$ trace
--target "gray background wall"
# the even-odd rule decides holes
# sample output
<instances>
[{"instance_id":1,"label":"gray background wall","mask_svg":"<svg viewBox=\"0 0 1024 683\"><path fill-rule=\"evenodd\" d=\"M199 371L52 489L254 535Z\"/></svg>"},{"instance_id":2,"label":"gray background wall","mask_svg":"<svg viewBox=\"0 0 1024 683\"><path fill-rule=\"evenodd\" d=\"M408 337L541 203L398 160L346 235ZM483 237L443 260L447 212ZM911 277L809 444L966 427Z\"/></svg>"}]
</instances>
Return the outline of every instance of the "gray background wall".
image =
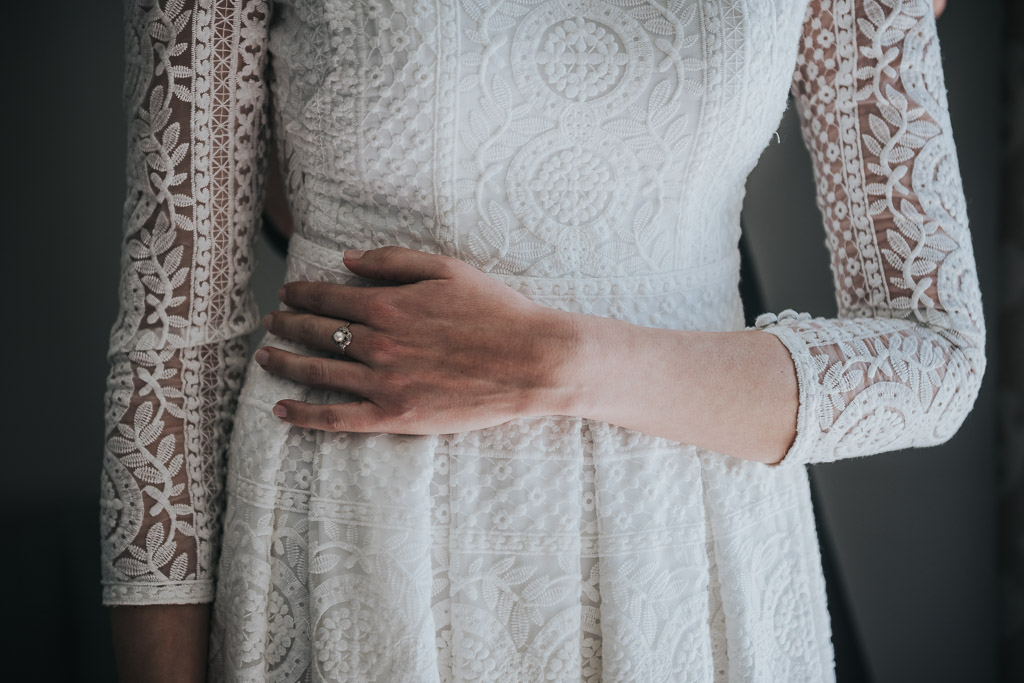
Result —
<instances>
[{"instance_id":1,"label":"gray background wall","mask_svg":"<svg viewBox=\"0 0 1024 683\"><path fill-rule=\"evenodd\" d=\"M0 583L5 589L5 677L11 680L58 681L113 680L107 621L98 601L97 505L107 333L115 315L123 180L124 132L121 109L121 2L13 3L6 7L2 44L7 84L0 104L6 136L3 268L5 287L3 362L5 445L0 490L5 536ZM822 521L833 533L848 594L872 672L878 681L993 681L996 600L994 580L993 382L987 382L974 414L954 440L944 447L832 464L814 469L824 502ZM955 0L940 24L952 113L989 320L994 322L999 55L999 0ZM789 114L750 183L745 218L770 310L791 307L826 316L834 312L831 280L807 157ZM280 261L263 246L258 293L268 308L281 276Z\"/></svg>"}]
</instances>

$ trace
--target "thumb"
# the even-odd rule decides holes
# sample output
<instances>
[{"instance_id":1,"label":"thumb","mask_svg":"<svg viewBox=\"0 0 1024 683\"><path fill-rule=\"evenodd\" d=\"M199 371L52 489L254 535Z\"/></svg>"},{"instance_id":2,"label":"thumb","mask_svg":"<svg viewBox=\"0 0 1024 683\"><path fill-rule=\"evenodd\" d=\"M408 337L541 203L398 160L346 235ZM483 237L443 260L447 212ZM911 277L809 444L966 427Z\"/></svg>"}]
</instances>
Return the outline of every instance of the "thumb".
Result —
<instances>
[{"instance_id":1,"label":"thumb","mask_svg":"<svg viewBox=\"0 0 1024 683\"><path fill-rule=\"evenodd\" d=\"M411 283L423 280L446 279L452 276L458 260L452 258L395 246L387 246L366 251L354 250L346 250L344 254L344 263L354 274L367 278L403 283Z\"/></svg>"}]
</instances>

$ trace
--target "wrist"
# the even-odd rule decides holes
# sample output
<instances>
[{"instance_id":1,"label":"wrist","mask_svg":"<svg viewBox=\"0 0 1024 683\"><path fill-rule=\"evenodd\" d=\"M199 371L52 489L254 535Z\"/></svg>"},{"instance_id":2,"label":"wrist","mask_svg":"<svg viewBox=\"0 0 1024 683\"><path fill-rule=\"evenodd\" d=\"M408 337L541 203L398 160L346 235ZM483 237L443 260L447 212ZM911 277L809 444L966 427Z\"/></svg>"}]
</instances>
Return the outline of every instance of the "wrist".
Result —
<instances>
[{"instance_id":1,"label":"wrist","mask_svg":"<svg viewBox=\"0 0 1024 683\"><path fill-rule=\"evenodd\" d=\"M527 366L524 370L534 376L523 413L530 416L549 415L563 415L580 416L579 410L582 396L587 392L588 332L585 316L549 308L539 305L534 315L527 325L532 343L525 356Z\"/></svg>"},{"instance_id":2,"label":"wrist","mask_svg":"<svg viewBox=\"0 0 1024 683\"><path fill-rule=\"evenodd\" d=\"M544 308L535 328L544 331L536 337L541 345L544 371L534 406L535 414L565 415L599 419L608 412L603 402L609 397L621 395L622 388L616 384L622 380L617 374L622 357L635 357L630 346L636 342L634 331L637 327L615 319Z\"/></svg>"}]
</instances>

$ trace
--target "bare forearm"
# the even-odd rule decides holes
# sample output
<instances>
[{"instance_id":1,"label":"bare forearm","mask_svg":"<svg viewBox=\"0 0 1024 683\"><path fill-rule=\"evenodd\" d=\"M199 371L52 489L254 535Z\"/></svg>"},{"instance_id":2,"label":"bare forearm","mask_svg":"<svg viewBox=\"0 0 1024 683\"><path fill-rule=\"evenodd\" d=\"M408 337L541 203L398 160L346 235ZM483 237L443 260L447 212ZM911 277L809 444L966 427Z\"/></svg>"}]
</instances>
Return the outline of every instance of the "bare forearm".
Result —
<instances>
[{"instance_id":1,"label":"bare forearm","mask_svg":"<svg viewBox=\"0 0 1024 683\"><path fill-rule=\"evenodd\" d=\"M114 607L110 611L116 662L119 680L126 683L200 683L206 679L207 655L210 609L208 604L193 605L155 605Z\"/></svg>"},{"instance_id":2,"label":"bare forearm","mask_svg":"<svg viewBox=\"0 0 1024 683\"><path fill-rule=\"evenodd\" d=\"M795 437L798 398L796 376L790 354L776 337L756 331L720 332L681 331L647 328L605 318L568 314L566 320L576 329L578 351L566 366L562 380L569 414L605 421L652 435L692 444L739 458L768 463L779 462Z\"/></svg>"}]
</instances>

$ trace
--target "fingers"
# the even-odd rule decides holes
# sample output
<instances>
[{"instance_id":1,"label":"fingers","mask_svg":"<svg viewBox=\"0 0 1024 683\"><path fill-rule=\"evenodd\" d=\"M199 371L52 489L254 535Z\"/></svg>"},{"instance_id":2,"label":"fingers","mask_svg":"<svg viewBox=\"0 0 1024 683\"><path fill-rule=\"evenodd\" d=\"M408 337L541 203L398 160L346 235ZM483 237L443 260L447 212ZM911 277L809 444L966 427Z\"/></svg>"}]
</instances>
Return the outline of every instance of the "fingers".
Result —
<instances>
[{"instance_id":1,"label":"fingers","mask_svg":"<svg viewBox=\"0 0 1024 683\"><path fill-rule=\"evenodd\" d=\"M383 413L379 407L369 401L365 400L342 404L314 404L291 400L282 400L275 405L273 412L277 417L296 426L332 432L374 432L383 431Z\"/></svg>"},{"instance_id":2,"label":"fingers","mask_svg":"<svg viewBox=\"0 0 1024 683\"><path fill-rule=\"evenodd\" d=\"M351 250L345 251L345 265L354 273L363 277L402 283L409 283L425 280L450 278L459 268L466 266L461 261L449 257L431 254L395 246L389 246L362 252Z\"/></svg>"},{"instance_id":3,"label":"fingers","mask_svg":"<svg viewBox=\"0 0 1024 683\"><path fill-rule=\"evenodd\" d=\"M255 359L265 370L275 375L287 378L306 385L342 391L364 396L372 389L374 381L371 369L360 363L350 363L338 359L314 357L293 353L272 347L264 347L257 352Z\"/></svg>"},{"instance_id":4,"label":"fingers","mask_svg":"<svg viewBox=\"0 0 1024 683\"><path fill-rule=\"evenodd\" d=\"M277 336L299 342L311 348L334 353L341 354L339 347L333 342L333 334L345 321L307 313L293 313L285 311L274 311L266 315L263 320L264 327ZM372 329L364 325L353 323L348 327L352 335L352 340L343 352L345 356L364 362L368 360L366 352L369 340L375 335Z\"/></svg>"},{"instance_id":5,"label":"fingers","mask_svg":"<svg viewBox=\"0 0 1024 683\"><path fill-rule=\"evenodd\" d=\"M374 288L335 284L327 282L312 282L296 281L284 284L279 291L279 299L292 308L320 314L327 317L364 322L370 317L371 301L381 293L380 288Z\"/></svg>"}]
</instances>

